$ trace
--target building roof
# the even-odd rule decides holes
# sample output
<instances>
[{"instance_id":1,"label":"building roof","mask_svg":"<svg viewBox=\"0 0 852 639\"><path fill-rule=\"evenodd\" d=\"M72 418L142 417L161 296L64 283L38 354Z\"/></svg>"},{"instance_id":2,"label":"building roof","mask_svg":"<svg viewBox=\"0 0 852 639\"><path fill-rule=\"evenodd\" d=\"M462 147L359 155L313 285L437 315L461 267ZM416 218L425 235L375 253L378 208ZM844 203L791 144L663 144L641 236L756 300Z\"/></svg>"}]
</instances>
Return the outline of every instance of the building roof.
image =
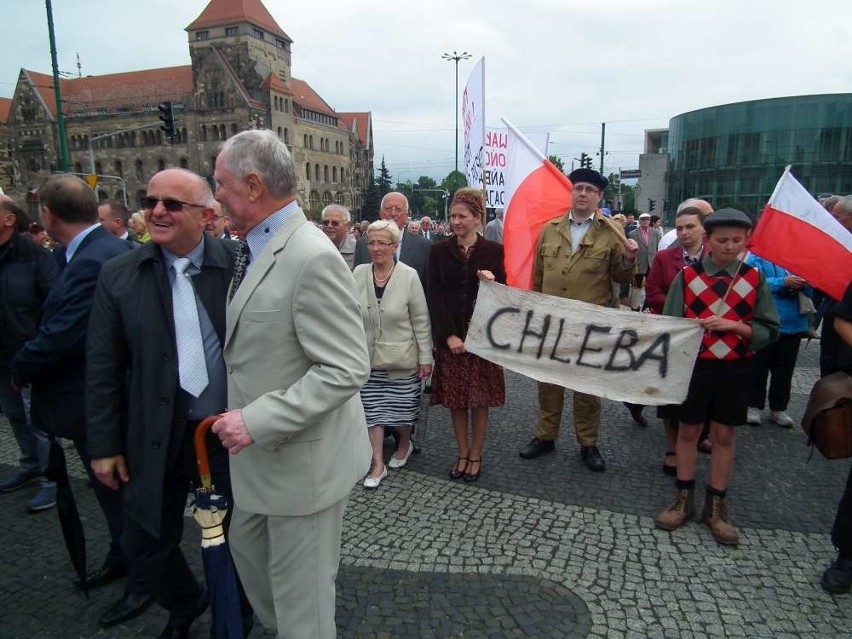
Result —
<instances>
[{"instance_id":1,"label":"building roof","mask_svg":"<svg viewBox=\"0 0 852 639\"><path fill-rule=\"evenodd\" d=\"M247 22L288 40L292 41L280 27L265 7L261 0L211 0L202 12L186 29L187 31L201 29L208 27L231 25L242 22Z\"/></svg>"},{"instance_id":2,"label":"building roof","mask_svg":"<svg viewBox=\"0 0 852 639\"><path fill-rule=\"evenodd\" d=\"M363 147L369 149L371 136L370 132L371 122L371 112L340 112L338 115L347 128L357 135Z\"/></svg>"},{"instance_id":3,"label":"building roof","mask_svg":"<svg viewBox=\"0 0 852 639\"><path fill-rule=\"evenodd\" d=\"M290 87L292 91L294 103L305 109L337 118L338 114L313 90L307 82L294 78L291 78Z\"/></svg>"},{"instance_id":4,"label":"building roof","mask_svg":"<svg viewBox=\"0 0 852 639\"><path fill-rule=\"evenodd\" d=\"M4 98L0 97L0 125L7 125L10 113L12 101L10 98Z\"/></svg>"},{"instance_id":5,"label":"building roof","mask_svg":"<svg viewBox=\"0 0 852 639\"><path fill-rule=\"evenodd\" d=\"M65 114L70 116L77 114L113 113L125 108L140 107L149 104L155 104L166 100L179 101L193 94L192 66L180 66L60 80ZM56 104L52 76L28 70L23 70L29 81L36 90L54 118L56 115Z\"/></svg>"},{"instance_id":6,"label":"building roof","mask_svg":"<svg viewBox=\"0 0 852 639\"><path fill-rule=\"evenodd\" d=\"M270 73L264 82L261 87L264 91L273 90L279 93L290 95L294 94L288 85L288 84L280 79L277 75Z\"/></svg>"}]
</instances>

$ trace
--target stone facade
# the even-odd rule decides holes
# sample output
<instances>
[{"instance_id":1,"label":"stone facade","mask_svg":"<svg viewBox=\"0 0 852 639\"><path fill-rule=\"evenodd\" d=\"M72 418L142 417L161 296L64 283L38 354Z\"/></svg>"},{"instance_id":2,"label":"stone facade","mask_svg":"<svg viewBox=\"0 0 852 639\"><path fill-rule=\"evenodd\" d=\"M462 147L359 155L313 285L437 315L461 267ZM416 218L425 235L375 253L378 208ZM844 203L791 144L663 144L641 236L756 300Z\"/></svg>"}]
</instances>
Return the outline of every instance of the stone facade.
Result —
<instances>
[{"instance_id":1,"label":"stone facade","mask_svg":"<svg viewBox=\"0 0 852 639\"><path fill-rule=\"evenodd\" d=\"M138 207L150 176L166 167L181 166L210 177L221 142L242 130L265 127L275 131L291 150L299 178L298 197L307 214L317 214L324 204L334 201L348 206L357 218L374 169L370 113L338 114L304 81L291 77L291 40L258 3L246 3L242 18L223 22L215 16L226 0L214 0L187 29L191 65L110 75L61 80L71 172L100 175L96 189L100 198L126 198L130 208ZM59 153L52 77L21 69L8 117L8 132L15 168L7 179L9 190L19 197L36 187L45 176L57 169ZM169 144L160 127L158 104L167 100L173 103L176 126L175 140Z\"/></svg>"}]
</instances>

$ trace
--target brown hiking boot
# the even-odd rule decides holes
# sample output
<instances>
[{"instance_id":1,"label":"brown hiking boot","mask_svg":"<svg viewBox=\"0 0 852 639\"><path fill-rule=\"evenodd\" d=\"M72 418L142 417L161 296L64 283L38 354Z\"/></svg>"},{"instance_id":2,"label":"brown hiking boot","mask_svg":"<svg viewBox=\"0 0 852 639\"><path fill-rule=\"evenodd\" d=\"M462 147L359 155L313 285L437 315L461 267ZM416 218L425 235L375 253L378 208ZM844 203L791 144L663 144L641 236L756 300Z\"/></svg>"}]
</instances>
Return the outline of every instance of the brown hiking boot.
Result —
<instances>
[{"instance_id":1,"label":"brown hiking boot","mask_svg":"<svg viewBox=\"0 0 852 639\"><path fill-rule=\"evenodd\" d=\"M655 523L657 527L665 530L672 531L678 529L685 523L693 518L694 512L694 489L679 489L676 494L676 499L673 505L661 512L656 518Z\"/></svg>"},{"instance_id":2,"label":"brown hiking boot","mask_svg":"<svg viewBox=\"0 0 852 639\"><path fill-rule=\"evenodd\" d=\"M738 545L739 539L737 530L728 520L727 508L725 498L707 493L702 514L702 521L708 525L714 538L718 542L725 545Z\"/></svg>"}]
</instances>

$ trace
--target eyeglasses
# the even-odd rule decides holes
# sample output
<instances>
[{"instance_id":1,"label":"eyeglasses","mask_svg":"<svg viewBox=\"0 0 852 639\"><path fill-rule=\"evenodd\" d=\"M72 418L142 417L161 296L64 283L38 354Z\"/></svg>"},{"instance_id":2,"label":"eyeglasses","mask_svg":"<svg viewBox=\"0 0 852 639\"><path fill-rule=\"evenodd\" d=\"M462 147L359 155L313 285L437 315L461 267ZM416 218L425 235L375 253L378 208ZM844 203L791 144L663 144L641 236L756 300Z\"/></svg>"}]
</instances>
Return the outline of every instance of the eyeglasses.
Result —
<instances>
[{"instance_id":1,"label":"eyeglasses","mask_svg":"<svg viewBox=\"0 0 852 639\"><path fill-rule=\"evenodd\" d=\"M149 196L142 198L143 207L148 210L152 210L156 207L158 203L162 202L163 206L168 212L173 213L179 212L186 206L201 208L205 208L206 205L196 204L186 202L170 198L161 199Z\"/></svg>"},{"instance_id":2,"label":"eyeglasses","mask_svg":"<svg viewBox=\"0 0 852 639\"><path fill-rule=\"evenodd\" d=\"M367 242L368 247L387 247L392 246L395 244L392 242L377 240L372 240Z\"/></svg>"},{"instance_id":3,"label":"eyeglasses","mask_svg":"<svg viewBox=\"0 0 852 639\"><path fill-rule=\"evenodd\" d=\"M578 185L574 186L573 190L579 193L584 193L597 194L601 192L599 190L591 186L583 184Z\"/></svg>"},{"instance_id":4,"label":"eyeglasses","mask_svg":"<svg viewBox=\"0 0 852 639\"><path fill-rule=\"evenodd\" d=\"M343 222L336 220L330 220L326 219L321 221L321 225L325 227L330 226L334 228L340 227L343 223Z\"/></svg>"}]
</instances>

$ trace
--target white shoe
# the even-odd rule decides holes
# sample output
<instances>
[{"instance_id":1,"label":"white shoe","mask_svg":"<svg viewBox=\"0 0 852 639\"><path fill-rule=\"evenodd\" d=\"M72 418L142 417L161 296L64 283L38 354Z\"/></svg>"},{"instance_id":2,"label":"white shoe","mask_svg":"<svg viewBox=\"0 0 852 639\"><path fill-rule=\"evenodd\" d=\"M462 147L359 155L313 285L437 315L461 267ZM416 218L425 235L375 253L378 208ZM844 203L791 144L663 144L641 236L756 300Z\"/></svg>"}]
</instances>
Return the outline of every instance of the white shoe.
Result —
<instances>
[{"instance_id":1,"label":"white shoe","mask_svg":"<svg viewBox=\"0 0 852 639\"><path fill-rule=\"evenodd\" d=\"M374 489L379 487L383 479L387 477L388 472L387 467L383 467L383 470L381 475L377 477L368 477L364 479L363 484L364 487L370 489Z\"/></svg>"},{"instance_id":2,"label":"white shoe","mask_svg":"<svg viewBox=\"0 0 852 639\"><path fill-rule=\"evenodd\" d=\"M770 421L775 423L779 426L786 428L791 428L794 424L793 419L784 411L771 411L770 416Z\"/></svg>"},{"instance_id":3,"label":"white shoe","mask_svg":"<svg viewBox=\"0 0 852 639\"><path fill-rule=\"evenodd\" d=\"M747 412L747 423L751 425L760 425L762 421L761 413L759 409L755 407L748 407Z\"/></svg>"},{"instance_id":4,"label":"white shoe","mask_svg":"<svg viewBox=\"0 0 852 639\"><path fill-rule=\"evenodd\" d=\"M388 463L388 467L395 469L401 468L406 465L407 462L414 449L414 445L413 442L409 441L409 446L405 455L402 459L398 459L394 456L391 457Z\"/></svg>"}]
</instances>

